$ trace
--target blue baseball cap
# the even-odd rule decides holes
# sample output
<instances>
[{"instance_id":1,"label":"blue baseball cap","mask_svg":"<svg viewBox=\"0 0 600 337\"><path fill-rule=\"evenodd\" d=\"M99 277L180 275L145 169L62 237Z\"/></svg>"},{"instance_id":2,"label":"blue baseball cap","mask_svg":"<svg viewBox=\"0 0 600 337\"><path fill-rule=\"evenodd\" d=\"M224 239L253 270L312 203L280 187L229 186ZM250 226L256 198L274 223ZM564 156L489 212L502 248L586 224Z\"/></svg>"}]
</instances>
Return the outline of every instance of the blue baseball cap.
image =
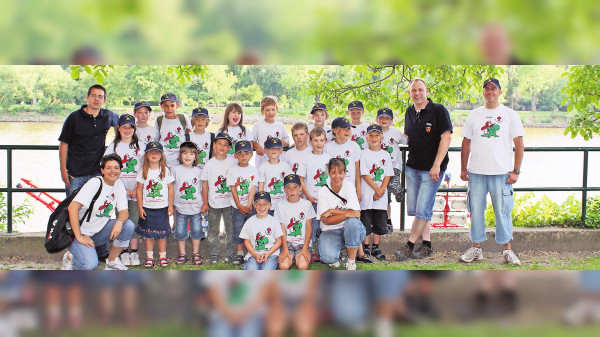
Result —
<instances>
[{"instance_id":1,"label":"blue baseball cap","mask_svg":"<svg viewBox=\"0 0 600 337\"><path fill-rule=\"evenodd\" d=\"M296 184L299 186L301 186L300 178L298 175L294 174L290 174L284 177L284 186L286 186L289 184Z\"/></svg>"},{"instance_id":2,"label":"blue baseball cap","mask_svg":"<svg viewBox=\"0 0 600 337\"><path fill-rule=\"evenodd\" d=\"M280 139L275 137L269 137L264 143L264 148L266 149L281 148L283 147L282 143Z\"/></svg>"},{"instance_id":3,"label":"blue baseball cap","mask_svg":"<svg viewBox=\"0 0 600 337\"><path fill-rule=\"evenodd\" d=\"M360 109L364 111L364 107L362 101L358 100L357 100L350 102L348 106L348 110L353 109Z\"/></svg>"},{"instance_id":4,"label":"blue baseball cap","mask_svg":"<svg viewBox=\"0 0 600 337\"><path fill-rule=\"evenodd\" d=\"M501 89L501 86L498 79L494 78L489 78L484 81L483 85L484 89L485 87L488 83L492 83L500 89Z\"/></svg>"},{"instance_id":5,"label":"blue baseball cap","mask_svg":"<svg viewBox=\"0 0 600 337\"><path fill-rule=\"evenodd\" d=\"M199 115L203 115L207 117L208 117L208 111L206 108L200 107L196 107L198 108L193 109L192 114L192 118Z\"/></svg>"},{"instance_id":6,"label":"blue baseball cap","mask_svg":"<svg viewBox=\"0 0 600 337\"><path fill-rule=\"evenodd\" d=\"M338 117L334 119L332 123L332 129L338 128L337 127L346 129L347 128L354 128L357 126L352 125L350 121L347 117Z\"/></svg>"},{"instance_id":7,"label":"blue baseball cap","mask_svg":"<svg viewBox=\"0 0 600 337\"><path fill-rule=\"evenodd\" d=\"M389 117L392 119L394 118L393 111L389 108L385 107L380 109L379 109L377 113L377 117L383 116L384 115Z\"/></svg>"},{"instance_id":8,"label":"blue baseball cap","mask_svg":"<svg viewBox=\"0 0 600 337\"><path fill-rule=\"evenodd\" d=\"M163 148L162 144L161 144L157 142L151 142L146 145L145 152L147 152L153 150L158 150L162 152L163 152Z\"/></svg>"},{"instance_id":9,"label":"blue baseball cap","mask_svg":"<svg viewBox=\"0 0 600 337\"><path fill-rule=\"evenodd\" d=\"M373 131L377 131L381 133L383 133L382 128L380 125L376 124L372 124L370 125L369 125L366 132L368 134Z\"/></svg>"},{"instance_id":10,"label":"blue baseball cap","mask_svg":"<svg viewBox=\"0 0 600 337\"><path fill-rule=\"evenodd\" d=\"M123 114L119 117L118 126L122 126L127 124L132 125L135 129L135 119L132 115L128 114Z\"/></svg>"},{"instance_id":11,"label":"blue baseball cap","mask_svg":"<svg viewBox=\"0 0 600 337\"><path fill-rule=\"evenodd\" d=\"M254 199L253 202L256 202L260 200L265 200L270 203L271 203L271 199L270 194L264 191L260 191L262 192L258 192L254 195Z\"/></svg>"},{"instance_id":12,"label":"blue baseball cap","mask_svg":"<svg viewBox=\"0 0 600 337\"><path fill-rule=\"evenodd\" d=\"M219 132L215 137L215 141L221 139L225 139L229 141L230 147L232 144L232 139L227 133Z\"/></svg>"},{"instance_id":13,"label":"blue baseball cap","mask_svg":"<svg viewBox=\"0 0 600 337\"><path fill-rule=\"evenodd\" d=\"M315 103L312 108L311 110L311 114L316 110L321 110L328 111L327 108L327 106L323 103Z\"/></svg>"},{"instance_id":14,"label":"blue baseball cap","mask_svg":"<svg viewBox=\"0 0 600 337\"><path fill-rule=\"evenodd\" d=\"M178 102L176 95L172 93L167 93L163 95L162 95L160 99L160 103L161 103L168 100L176 102Z\"/></svg>"},{"instance_id":15,"label":"blue baseball cap","mask_svg":"<svg viewBox=\"0 0 600 337\"><path fill-rule=\"evenodd\" d=\"M251 143L245 140L240 140L235 143L235 153L241 152L243 151L252 152L252 148Z\"/></svg>"},{"instance_id":16,"label":"blue baseball cap","mask_svg":"<svg viewBox=\"0 0 600 337\"><path fill-rule=\"evenodd\" d=\"M138 108L143 107L147 107L149 111L152 111L152 109L149 103L145 101L139 101L135 103L133 111L135 112Z\"/></svg>"}]
</instances>

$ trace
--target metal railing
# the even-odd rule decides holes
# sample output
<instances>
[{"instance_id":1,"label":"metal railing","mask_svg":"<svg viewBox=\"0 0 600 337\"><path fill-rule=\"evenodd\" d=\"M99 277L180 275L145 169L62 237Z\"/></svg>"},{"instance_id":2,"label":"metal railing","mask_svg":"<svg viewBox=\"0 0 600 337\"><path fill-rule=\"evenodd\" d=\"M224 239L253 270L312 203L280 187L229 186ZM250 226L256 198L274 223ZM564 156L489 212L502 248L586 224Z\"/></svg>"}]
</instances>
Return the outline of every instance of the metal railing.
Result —
<instances>
[{"instance_id":1,"label":"metal railing","mask_svg":"<svg viewBox=\"0 0 600 337\"><path fill-rule=\"evenodd\" d=\"M532 192L539 191L546 192L565 191L582 192L582 221L586 220L587 194L588 191L600 191L600 187L592 187L588 186L589 158L589 152L599 152L600 148L596 147L526 147L525 152L583 152L583 177L582 186L568 187L525 187L513 188L517 192ZM7 188L0 188L0 193L7 193L7 232L11 234L13 230L12 221L12 194L26 192L44 192L65 193L65 188L14 188L12 176L12 152L15 150L58 150L58 146L50 145L0 145L0 150L7 150ZM402 186L406 186L404 170L406 161L407 147L401 147L402 165L402 169L401 180ZM400 204L400 230L405 231L405 203L404 198ZM440 188L438 192L466 192L467 188ZM460 147L450 147L449 152L460 152ZM403 190L403 198L405 195L405 190Z\"/></svg>"}]
</instances>

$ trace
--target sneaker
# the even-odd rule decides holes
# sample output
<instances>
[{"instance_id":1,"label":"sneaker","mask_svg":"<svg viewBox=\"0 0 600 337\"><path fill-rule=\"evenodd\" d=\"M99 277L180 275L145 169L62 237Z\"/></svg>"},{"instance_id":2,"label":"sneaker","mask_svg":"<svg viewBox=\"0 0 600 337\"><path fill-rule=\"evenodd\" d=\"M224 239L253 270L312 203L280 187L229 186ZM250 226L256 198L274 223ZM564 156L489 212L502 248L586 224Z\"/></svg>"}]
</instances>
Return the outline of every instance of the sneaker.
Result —
<instances>
[{"instance_id":1,"label":"sneaker","mask_svg":"<svg viewBox=\"0 0 600 337\"><path fill-rule=\"evenodd\" d=\"M339 268L340 266L340 261L338 260L337 262L330 264L327 265L331 268Z\"/></svg>"},{"instance_id":2,"label":"sneaker","mask_svg":"<svg viewBox=\"0 0 600 337\"><path fill-rule=\"evenodd\" d=\"M224 263L227 263L232 264L235 260L234 256L232 255L227 255L223 260Z\"/></svg>"},{"instance_id":3,"label":"sneaker","mask_svg":"<svg viewBox=\"0 0 600 337\"><path fill-rule=\"evenodd\" d=\"M422 259L423 258L428 257L432 254L433 250L430 248L426 246L421 245L419 248L414 251L413 252L413 256L418 259Z\"/></svg>"},{"instance_id":4,"label":"sneaker","mask_svg":"<svg viewBox=\"0 0 600 337\"><path fill-rule=\"evenodd\" d=\"M218 256L214 255L212 255L209 260L209 264L217 264L218 262Z\"/></svg>"},{"instance_id":5,"label":"sneaker","mask_svg":"<svg viewBox=\"0 0 600 337\"><path fill-rule=\"evenodd\" d=\"M514 265L521 266L521 262L512 250L507 250L503 251L503 256L505 263Z\"/></svg>"},{"instance_id":6,"label":"sneaker","mask_svg":"<svg viewBox=\"0 0 600 337\"><path fill-rule=\"evenodd\" d=\"M235 256L233 263L233 265L240 265L244 264L244 256L239 254Z\"/></svg>"},{"instance_id":7,"label":"sneaker","mask_svg":"<svg viewBox=\"0 0 600 337\"><path fill-rule=\"evenodd\" d=\"M72 258L73 258L72 254L68 251L67 250L63 256L61 270L73 270Z\"/></svg>"},{"instance_id":8,"label":"sneaker","mask_svg":"<svg viewBox=\"0 0 600 337\"><path fill-rule=\"evenodd\" d=\"M404 261L408 259L412 256L412 251L408 245L409 244L404 244L400 249L395 252L395 256L400 260L398 261Z\"/></svg>"},{"instance_id":9,"label":"sneaker","mask_svg":"<svg viewBox=\"0 0 600 337\"><path fill-rule=\"evenodd\" d=\"M130 266L138 266L141 264L138 252L131 252L129 255L130 262Z\"/></svg>"},{"instance_id":10,"label":"sneaker","mask_svg":"<svg viewBox=\"0 0 600 337\"><path fill-rule=\"evenodd\" d=\"M468 263L476 261L480 261L483 260L482 249L480 248L474 247L470 247L465 253L460 256L460 261Z\"/></svg>"},{"instance_id":11,"label":"sneaker","mask_svg":"<svg viewBox=\"0 0 600 337\"><path fill-rule=\"evenodd\" d=\"M345 265L346 270L357 270L356 261L354 261L348 260Z\"/></svg>"},{"instance_id":12,"label":"sneaker","mask_svg":"<svg viewBox=\"0 0 600 337\"><path fill-rule=\"evenodd\" d=\"M121 261L119 257L116 257L114 261L109 261L107 258L106 263L105 271L106 270L128 270L128 269Z\"/></svg>"},{"instance_id":13,"label":"sneaker","mask_svg":"<svg viewBox=\"0 0 600 337\"><path fill-rule=\"evenodd\" d=\"M130 258L130 253L128 252L123 252L122 254L121 252L120 259L124 266L129 266L131 265Z\"/></svg>"}]
</instances>

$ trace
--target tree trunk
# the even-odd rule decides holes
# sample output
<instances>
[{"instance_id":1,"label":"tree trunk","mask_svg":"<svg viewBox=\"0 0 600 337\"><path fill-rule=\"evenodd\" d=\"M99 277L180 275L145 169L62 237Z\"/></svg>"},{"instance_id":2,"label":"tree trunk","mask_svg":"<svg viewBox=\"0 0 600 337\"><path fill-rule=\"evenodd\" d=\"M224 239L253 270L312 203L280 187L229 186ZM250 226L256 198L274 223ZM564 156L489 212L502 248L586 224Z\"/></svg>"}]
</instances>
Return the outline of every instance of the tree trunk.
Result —
<instances>
[{"instance_id":1,"label":"tree trunk","mask_svg":"<svg viewBox=\"0 0 600 337\"><path fill-rule=\"evenodd\" d=\"M532 93L531 103L532 105L532 112L535 119L535 112L537 111L537 107L536 96L533 86L531 87Z\"/></svg>"}]
</instances>

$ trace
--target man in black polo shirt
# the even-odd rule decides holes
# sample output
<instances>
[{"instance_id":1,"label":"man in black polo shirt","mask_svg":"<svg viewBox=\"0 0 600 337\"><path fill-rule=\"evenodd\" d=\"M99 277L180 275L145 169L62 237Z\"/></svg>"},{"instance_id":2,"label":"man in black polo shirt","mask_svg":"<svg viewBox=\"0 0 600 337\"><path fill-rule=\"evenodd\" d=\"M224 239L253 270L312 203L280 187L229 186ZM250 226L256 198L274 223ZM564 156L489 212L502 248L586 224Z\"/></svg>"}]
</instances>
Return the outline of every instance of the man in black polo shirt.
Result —
<instances>
[{"instance_id":1,"label":"man in black polo shirt","mask_svg":"<svg viewBox=\"0 0 600 337\"><path fill-rule=\"evenodd\" d=\"M411 257L422 258L430 255L432 251L430 233L430 221L432 217L436 193L440 185L449 160L447 152L451 141L452 126L448 110L443 105L434 103L431 99L426 98L429 92L424 81L420 79L414 79L409 86L409 95L414 104L407 108L405 116L405 133L408 138L408 158L405 172L407 180L407 214L414 217L409 240L395 254L398 259L405 260ZM413 252L415 242L422 236L424 244L417 250Z\"/></svg>"}]
</instances>

